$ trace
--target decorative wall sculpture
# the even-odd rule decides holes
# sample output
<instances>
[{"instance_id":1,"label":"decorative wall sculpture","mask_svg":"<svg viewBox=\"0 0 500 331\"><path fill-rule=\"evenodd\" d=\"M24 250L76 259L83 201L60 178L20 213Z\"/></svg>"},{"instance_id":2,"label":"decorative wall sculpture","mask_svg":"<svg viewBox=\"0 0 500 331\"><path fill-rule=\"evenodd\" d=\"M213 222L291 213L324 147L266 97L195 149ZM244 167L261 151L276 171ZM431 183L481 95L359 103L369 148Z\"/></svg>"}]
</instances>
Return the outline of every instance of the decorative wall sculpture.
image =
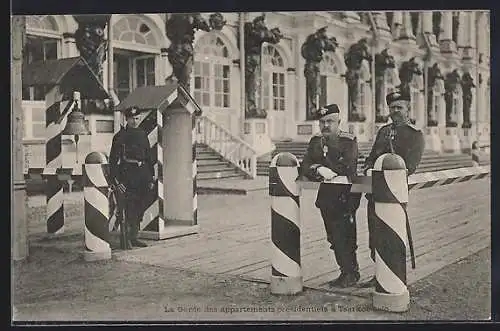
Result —
<instances>
[{"instance_id":1,"label":"decorative wall sculpture","mask_svg":"<svg viewBox=\"0 0 500 331\"><path fill-rule=\"evenodd\" d=\"M345 63L347 67L347 71L345 77L348 87L349 121L362 122L366 120L366 117L363 110L360 106L360 97L359 93L362 82L361 72L363 60L370 62L372 61L372 57L369 52L367 39L363 38L355 44L351 45L345 56Z\"/></svg>"}]
</instances>

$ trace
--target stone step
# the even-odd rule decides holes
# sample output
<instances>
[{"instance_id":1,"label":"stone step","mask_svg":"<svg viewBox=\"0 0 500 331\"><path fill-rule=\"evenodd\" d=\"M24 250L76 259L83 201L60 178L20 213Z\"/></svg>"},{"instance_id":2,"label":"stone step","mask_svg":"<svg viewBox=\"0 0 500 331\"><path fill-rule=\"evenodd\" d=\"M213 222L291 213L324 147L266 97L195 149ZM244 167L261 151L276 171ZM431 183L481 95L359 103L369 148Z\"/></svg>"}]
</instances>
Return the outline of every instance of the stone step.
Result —
<instances>
[{"instance_id":1,"label":"stone step","mask_svg":"<svg viewBox=\"0 0 500 331\"><path fill-rule=\"evenodd\" d=\"M198 173L225 172L236 172L236 169L233 167L228 165L220 164L218 165L209 165L198 167Z\"/></svg>"},{"instance_id":2,"label":"stone step","mask_svg":"<svg viewBox=\"0 0 500 331\"><path fill-rule=\"evenodd\" d=\"M201 181L216 180L223 178L243 178L244 176L238 173L234 172L211 172L209 173L198 173L197 177L197 181Z\"/></svg>"},{"instance_id":3,"label":"stone step","mask_svg":"<svg viewBox=\"0 0 500 331\"><path fill-rule=\"evenodd\" d=\"M201 159L197 158L197 163L198 167L203 166L220 165L224 164L230 166L230 163L226 161L221 161L220 158L207 158Z\"/></svg>"}]
</instances>

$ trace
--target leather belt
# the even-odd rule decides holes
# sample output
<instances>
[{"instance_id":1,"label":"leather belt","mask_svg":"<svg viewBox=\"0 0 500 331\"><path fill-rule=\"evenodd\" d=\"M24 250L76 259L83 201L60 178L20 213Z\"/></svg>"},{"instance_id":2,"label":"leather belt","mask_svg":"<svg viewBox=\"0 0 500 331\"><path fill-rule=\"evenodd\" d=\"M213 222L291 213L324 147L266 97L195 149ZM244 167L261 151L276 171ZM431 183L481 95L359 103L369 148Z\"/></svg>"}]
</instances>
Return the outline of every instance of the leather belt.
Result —
<instances>
[{"instance_id":1,"label":"leather belt","mask_svg":"<svg viewBox=\"0 0 500 331\"><path fill-rule=\"evenodd\" d=\"M140 161L131 159L127 159L125 158L122 160L126 163L135 164L138 166L142 166L144 163L144 161Z\"/></svg>"}]
</instances>

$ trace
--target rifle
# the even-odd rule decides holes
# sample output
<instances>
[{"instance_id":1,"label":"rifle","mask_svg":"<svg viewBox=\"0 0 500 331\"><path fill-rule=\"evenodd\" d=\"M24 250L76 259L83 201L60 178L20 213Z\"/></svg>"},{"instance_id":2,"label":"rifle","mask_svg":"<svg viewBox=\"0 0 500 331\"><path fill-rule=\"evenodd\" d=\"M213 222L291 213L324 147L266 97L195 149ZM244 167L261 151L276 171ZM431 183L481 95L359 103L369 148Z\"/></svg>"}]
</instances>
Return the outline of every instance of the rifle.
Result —
<instances>
[{"instance_id":1,"label":"rifle","mask_svg":"<svg viewBox=\"0 0 500 331\"><path fill-rule=\"evenodd\" d=\"M125 195L124 197L125 192L119 188L119 185L123 185L119 183L116 179L114 179L115 183L112 190L117 202L116 207L116 219L120 226L120 248L124 250L131 249L128 238L127 223L125 217L126 217L125 208Z\"/></svg>"}]
</instances>

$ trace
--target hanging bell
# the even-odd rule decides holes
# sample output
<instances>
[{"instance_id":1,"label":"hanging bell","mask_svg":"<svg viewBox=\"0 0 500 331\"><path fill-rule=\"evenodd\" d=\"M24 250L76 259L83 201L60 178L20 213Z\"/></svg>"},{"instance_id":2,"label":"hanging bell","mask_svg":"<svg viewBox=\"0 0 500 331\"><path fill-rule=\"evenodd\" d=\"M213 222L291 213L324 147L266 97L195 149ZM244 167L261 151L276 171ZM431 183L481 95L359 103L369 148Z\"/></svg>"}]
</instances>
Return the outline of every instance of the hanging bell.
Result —
<instances>
[{"instance_id":1,"label":"hanging bell","mask_svg":"<svg viewBox=\"0 0 500 331\"><path fill-rule=\"evenodd\" d=\"M62 133L64 135L90 135L90 133L85 124L84 117L85 117L83 113L82 112L78 110L73 110L68 116L67 123Z\"/></svg>"}]
</instances>

